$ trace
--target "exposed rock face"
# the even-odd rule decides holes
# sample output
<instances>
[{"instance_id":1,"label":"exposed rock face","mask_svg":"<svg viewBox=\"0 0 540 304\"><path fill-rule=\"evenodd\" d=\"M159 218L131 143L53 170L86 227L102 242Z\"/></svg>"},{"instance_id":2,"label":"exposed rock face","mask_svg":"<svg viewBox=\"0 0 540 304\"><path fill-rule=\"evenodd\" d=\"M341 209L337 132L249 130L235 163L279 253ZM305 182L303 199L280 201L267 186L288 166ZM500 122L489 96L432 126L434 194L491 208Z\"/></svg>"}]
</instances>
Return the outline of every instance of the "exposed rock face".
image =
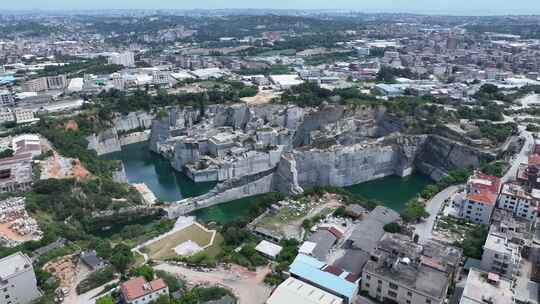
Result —
<instances>
[{"instance_id":1,"label":"exposed rock face","mask_svg":"<svg viewBox=\"0 0 540 304\"><path fill-rule=\"evenodd\" d=\"M119 134L128 133L134 130L148 129L153 123L153 115L145 112L133 112L126 114L116 114L112 122L112 127L98 134L87 137L89 143L88 148L96 151L98 155L106 154L113 152L120 151L123 143L127 144L146 139L146 135L141 135L136 138L135 137L124 140L119 139Z\"/></svg>"},{"instance_id":2,"label":"exposed rock face","mask_svg":"<svg viewBox=\"0 0 540 304\"><path fill-rule=\"evenodd\" d=\"M451 170L457 168L473 167L476 168L485 162L490 162L496 158L495 154L490 153L476 149L458 142L457 142L438 136L433 135L428 137L419 155L416 159L415 165L418 170L436 180L443 177Z\"/></svg>"}]
</instances>

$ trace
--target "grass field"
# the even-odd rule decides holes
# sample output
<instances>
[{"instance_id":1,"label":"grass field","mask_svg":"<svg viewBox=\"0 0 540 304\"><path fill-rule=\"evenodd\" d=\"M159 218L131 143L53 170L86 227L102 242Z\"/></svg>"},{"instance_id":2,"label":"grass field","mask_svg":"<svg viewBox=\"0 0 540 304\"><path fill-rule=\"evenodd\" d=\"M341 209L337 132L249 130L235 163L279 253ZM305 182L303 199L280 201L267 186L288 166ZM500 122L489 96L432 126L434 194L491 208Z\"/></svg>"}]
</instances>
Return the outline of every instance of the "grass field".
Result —
<instances>
[{"instance_id":1,"label":"grass field","mask_svg":"<svg viewBox=\"0 0 540 304\"><path fill-rule=\"evenodd\" d=\"M201 247L207 246L211 241L213 233L205 230L194 224L192 224L184 229L167 236L166 237L148 245L141 249L148 254L149 258L159 260L168 259L177 256L174 250L175 247L186 241L190 240L196 243ZM215 244L207 248L208 252L215 252L219 253L219 244ZM218 239L217 234L215 239Z\"/></svg>"}]
</instances>

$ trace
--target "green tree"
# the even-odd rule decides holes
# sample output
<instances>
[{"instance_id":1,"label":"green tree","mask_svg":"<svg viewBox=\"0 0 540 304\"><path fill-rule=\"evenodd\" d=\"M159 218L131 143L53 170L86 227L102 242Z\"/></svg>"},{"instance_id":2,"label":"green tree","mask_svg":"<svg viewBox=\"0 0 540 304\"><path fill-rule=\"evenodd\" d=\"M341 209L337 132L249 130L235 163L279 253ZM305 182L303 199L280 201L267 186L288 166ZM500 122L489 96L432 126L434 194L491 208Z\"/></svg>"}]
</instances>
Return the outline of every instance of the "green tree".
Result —
<instances>
[{"instance_id":1,"label":"green tree","mask_svg":"<svg viewBox=\"0 0 540 304\"><path fill-rule=\"evenodd\" d=\"M146 281L152 281L154 278L154 272L153 268L147 265L145 265L131 269L129 273L130 275L131 276L136 277L140 276L144 277Z\"/></svg>"},{"instance_id":2,"label":"green tree","mask_svg":"<svg viewBox=\"0 0 540 304\"><path fill-rule=\"evenodd\" d=\"M383 228L385 232L392 233L400 233L402 229L401 230L401 226L398 223L394 222L393 223L385 224Z\"/></svg>"},{"instance_id":3,"label":"green tree","mask_svg":"<svg viewBox=\"0 0 540 304\"><path fill-rule=\"evenodd\" d=\"M402 213L401 215L404 220L408 222L416 222L423 218L428 217L429 213L425 210L425 206L420 202L416 199L412 199L406 204L406 208L405 209Z\"/></svg>"},{"instance_id":4,"label":"green tree","mask_svg":"<svg viewBox=\"0 0 540 304\"><path fill-rule=\"evenodd\" d=\"M96 300L96 304L114 304L115 302L113 298L109 295L102 297Z\"/></svg>"},{"instance_id":5,"label":"green tree","mask_svg":"<svg viewBox=\"0 0 540 304\"><path fill-rule=\"evenodd\" d=\"M122 243L117 245L114 248L114 252L110 260L112 265L120 272L124 273L127 269L134 261L135 260L130 248L126 245Z\"/></svg>"}]
</instances>

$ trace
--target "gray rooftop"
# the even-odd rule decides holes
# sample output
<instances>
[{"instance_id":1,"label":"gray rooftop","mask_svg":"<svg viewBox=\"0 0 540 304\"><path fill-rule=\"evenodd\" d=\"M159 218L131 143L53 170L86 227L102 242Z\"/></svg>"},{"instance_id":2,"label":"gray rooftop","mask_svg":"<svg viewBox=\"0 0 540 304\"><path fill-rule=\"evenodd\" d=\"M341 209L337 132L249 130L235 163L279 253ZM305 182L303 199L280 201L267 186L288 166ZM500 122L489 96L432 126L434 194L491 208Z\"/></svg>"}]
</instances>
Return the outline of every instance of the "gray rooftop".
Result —
<instances>
[{"instance_id":1,"label":"gray rooftop","mask_svg":"<svg viewBox=\"0 0 540 304\"><path fill-rule=\"evenodd\" d=\"M386 279L387 280L414 290L429 296L440 299L444 297L450 281L449 274L424 265L416 263L413 261L407 264L400 261L403 260L390 256L380 258L379 261L370 260L365 264L364 271Z\"/></svg>"},{"instance_id":2,"label":"gray rooftop","mask_svg":"<svg viewBox=\"0 0 540 304\"><path fill-rule=\"evenodd\" d=\"M32 263L30 259L26 255L21 252L17 252L9 256L0 259L0 280L4 280L12 276L25 271L29 268L32 268Z\"/></svg>"},{"instance_id":3,"label":"gray rooftop","mask_svg":"<svg viewBox=\"0 0 540 304\"><path fill-rule=\"evenodd\" d=\"M377 246L377 244L384 234L384 225L397 221L401 217L398 213L386 207L379 206L370 212L366 219L362 221L356 226L349 239L352 243L352 247L354 248L363 250L367 252L372 252Z\"/></svg>"},{"instance_id":4,"label":"gray rooftop","mask_svg":"<svg viewBox=\"0 0 540 304\"><path fill-rule=\"evenodd\" d=\"M312 255L321 261L325 261L330 249L331 249L337 239L332 233L324 229L320 229L313 233L308 240L309 241L317 244L313 251Z\"/></svg>"},{"instance_id":5,"label":"gray rooftop","mask_svg":"<svg viewBox=\"0 0 540 304\"><path fill-rule=\"evenodd\" d=\"M370 254L362 250L346 249L345 254L332 265L343 269L354 274L359 275L362 271L365 265L370 258Z\"/></svg>"}]
</instances>

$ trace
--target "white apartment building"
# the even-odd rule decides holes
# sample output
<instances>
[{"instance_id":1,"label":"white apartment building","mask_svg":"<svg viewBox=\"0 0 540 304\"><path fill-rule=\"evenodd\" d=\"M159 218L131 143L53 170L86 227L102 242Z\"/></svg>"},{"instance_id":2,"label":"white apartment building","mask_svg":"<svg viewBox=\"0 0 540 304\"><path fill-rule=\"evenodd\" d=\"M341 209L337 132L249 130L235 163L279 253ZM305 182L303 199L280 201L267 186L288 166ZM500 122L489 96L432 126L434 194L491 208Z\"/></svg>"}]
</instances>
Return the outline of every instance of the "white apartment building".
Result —
<instances>
[{"instance_id":1,"label":"white apartment building","mask_svg":"<svg viewBox=\"0 0 540 304\"><path fill-rule=\"evenodd\" d=\"M47 84L47 88L51 90L60 90L65 88L66 86L67 88L67 80L65 75L60 75L56 76L51 76L46 78Z\"/></svg>"},{"instance_id":2,"label":"white apartment building","mask_svg":"<svg viewBox=\"0 0 540 304\"><path fill-rule=\"evenodd\" d=\"M26 123L36 121L40 118L36 118L32 109L20 108L16 108L14 111L15 121L18 123Z\"/></svg>"},{"instance_id":3,"label":"white apartment building","mask_svg":"<svg viewBox=\"0 0 540 304\"><path fill-rule=\"evenodd\" d=\"M37 287L37 282L30 258L20 252L18 252L0 260L0 304L26 304L35 300L41 296L41 294Z\"/></svg>"},{"instance_id":4,"label":"white apartment building","mask_svg":"<svg viewBox=\"0 0 540 304\"><path fill-rule=\"evenodd\" d=\"M7 90L0 90L0 106L2 107L9 106L14 104L14 101L13 94L12 94Z\"/></svg>"},{"instance_id":5,"label":"white apartment building","mask_svg":"<svg viewBox=\"0 0 540 304\"><path fill-rule=\"evenodd\" d=\"M170 85L171 78L170 76L170 72L164 71L159 71L155 70L157 71L153 71L152 76L152 81L154 85L166 86Z\"/></svg>"},{"instance_id":6,"label":"white apartment building","mask_svg":"<svg viewBox=\"0 0 540 304\"><path fill-rule=\"evenodd\" d=\"M23 89L24 91L33 92L37 92L44 91L48 89L47 78L43 77L39 77L41 78L38 78L26 81L24 85L23 84Z\"/></svg>"},{"instance_id":7,"label":"white apartment building","mask_svg":"<svg viewBox=\"0 0 540 304\"><path fill-rule=\"evenodd\" d=\"M461 207L460 211L459 216L467 219L478 224L489 225L490 220L496 205L497 195L490 192L484 191L479 193L467 194L461 202Z\"/></svg>"},{"instance_id":8,"label":"white apartment building","mask_svg":"<svg viewBox=\"0 0 540 304\"><path fill-rule=\"evenodd\" d=\"M504 236L490 233L487 238L483 248L484 249L481 261L481 268L484 270L496 273L507 278L512 278L515 269L519 266L520 258L520 246L511 242Z\"/></svg>"},{"instance_id":9,"label":"white apartment building","mask_svg":"<svg viewBox=\"0 0 540 304\"><path fill-rule=\"evenodd\" d=\"M498 202L498 207L505 210L510 211L516 216L533 222L537 216L540 199L540 190L535 189L530 193L526 192L522 186L511 183L507 183L503 185Z\"/></svg>"},{"instance_id":10,"label":"white apartment building","mask_svg":"<svg viewBox=\"0 0 540 304\"><path fill-rule=\"evenodd\" d=\"M109 55L108 63L113 64L122 65L126 67L131 67L135 66L134 52L126 52L122 53L113 53Z\"/></svg>"}]
</instances>

